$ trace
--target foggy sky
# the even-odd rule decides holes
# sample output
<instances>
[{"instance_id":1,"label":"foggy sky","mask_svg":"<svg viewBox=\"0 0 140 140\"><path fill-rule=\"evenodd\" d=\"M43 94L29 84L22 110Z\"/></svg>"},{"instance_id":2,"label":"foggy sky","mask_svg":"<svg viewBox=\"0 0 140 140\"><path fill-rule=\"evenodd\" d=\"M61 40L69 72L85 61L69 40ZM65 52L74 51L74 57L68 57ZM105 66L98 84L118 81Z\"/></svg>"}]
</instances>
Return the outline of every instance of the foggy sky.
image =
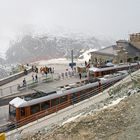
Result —
<instances>
[{"instance_id":1,"label":"foggy sky","mask_svg":"<svg viewBox=\"0 0 140 140\"><path fill-rule=\"evenodd\" d=\"M140 32L140 0L0 0L0 52L5 51L8 46L10 40L15 39L16 37L26 33L27 32L39 32L39 33L48 31L51 32L72 31L76 32L89 33L95 35L102 35L116 39L127 39L129 34L135 32Z\"/></svg>"}]
</instances>

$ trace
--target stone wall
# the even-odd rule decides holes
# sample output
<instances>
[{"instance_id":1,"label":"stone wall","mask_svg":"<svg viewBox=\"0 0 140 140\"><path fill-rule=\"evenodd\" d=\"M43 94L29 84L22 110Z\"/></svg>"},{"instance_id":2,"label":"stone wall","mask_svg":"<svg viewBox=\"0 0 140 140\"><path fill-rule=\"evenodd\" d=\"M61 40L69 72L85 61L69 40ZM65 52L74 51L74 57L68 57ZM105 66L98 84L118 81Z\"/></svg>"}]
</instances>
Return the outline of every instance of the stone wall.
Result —
<instances>
[{"instance_id":1,"label":"stone wall","mask_svg":"<svg viewBox=\"0 0 140 140\"><path fill-rule=\"evenodd\" d=\"M15 74L2 79L0 79L0 86L1 86L8 83L13 81L25 75L24 71L20 72ZM26 70L28 71L27 72L29 73L33 70L30 68Z\"/></svg>"},{"instance_id":2,"label":"stone wall","mask_svg":"<svg viewBox=\"0 0 140 140\"><path fill-rule=\"evenodd\" d=\"M97 52L92 52L91 55L91 63L93 64L102 63L106 63L107 61L111 61L115 58L114 57L113 55L105 54L101 54Z\"/></svg>"},{"instance_id":3,"label":"stone wall","mask_svg":"<svg viewBox=\"0 0 140 140\"><path fill-rule=\"evenodd\" d=\"M130 37L130 42L132 45L140 50L140 33L135 33L137 34L131 34Z\"/></svg>"}]
</instances>

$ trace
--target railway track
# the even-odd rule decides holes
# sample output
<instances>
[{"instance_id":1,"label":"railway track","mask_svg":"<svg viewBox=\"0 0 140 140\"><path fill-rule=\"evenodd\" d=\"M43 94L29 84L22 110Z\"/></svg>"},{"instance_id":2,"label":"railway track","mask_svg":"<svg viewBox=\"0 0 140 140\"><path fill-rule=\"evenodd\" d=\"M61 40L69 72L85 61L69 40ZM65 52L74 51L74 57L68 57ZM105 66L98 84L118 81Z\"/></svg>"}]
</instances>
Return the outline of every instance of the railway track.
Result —
<instances>
[{"instance_id":1,"label":"railway track","mask_svg":"<svg viewBox=\"0 0 140 140\"><path fill-rule=\"evenodd\" d=\"M8 132L15 129L20 127L21 125L17 123L13 123L7 122L8 123L0 127L0 133L3 132ZM103 85L102 90L103 91L113 85L117 82L121 80L123 79L121 79L119 80L114 83L115 82L110 83L107 85ZM97 94L93 94L93 92L89 92L91 93L86 95L87 96L81 97L85 99L84 100L94 96L98 94L97 92ZM76 100L79 100L75 98L76 103L75 101L74 105L75 104L79 102L77 101ZM32 120L29 122L28 123L32 122ZM37 120L39 119L41 118L37 118ZM14 98L13 96L12 98ZM10 98L9 99L10 101Z\"/></svg>"},{"instance_id":2,"label":"railway track","mask_svg":"<svg viewBox=\"0 0 140 140\"><path fill-rule=\"evenodd\" d=\"M8 132L15 129L20 127L20 124L16 123L14 123L6 122L8 123L0 127L0 133L4 132ZM90 93L83 97L84 98L86 98L84 100L89 98L92 97L93 97L99 93L94 94L96 93L93 94L93 92L90 92ZM111 85L114 83L110 84L104 87L103 90L104 90L111 86ZM75 99L75 103L74 104L78 103L78 99L76 97ZM92 95L92 96L91 97L91 95ZM38 119L39 119L39 118L38 117ZM31 122L32 122L32 121L31 120ZM26 125L26 124L25 123L25 125Z\"/></svg>"},{"instance_id":3,"label":"railway track","mask_svg":"<svg viewBox=\"0 0 140 140\"><path fill-rule=\"evenodd\" d=\"M5 124L7 125L0 126L0 133L7 132L15 129L16 127L16 125L14 124Z\"/></svg>"}]
</instances>

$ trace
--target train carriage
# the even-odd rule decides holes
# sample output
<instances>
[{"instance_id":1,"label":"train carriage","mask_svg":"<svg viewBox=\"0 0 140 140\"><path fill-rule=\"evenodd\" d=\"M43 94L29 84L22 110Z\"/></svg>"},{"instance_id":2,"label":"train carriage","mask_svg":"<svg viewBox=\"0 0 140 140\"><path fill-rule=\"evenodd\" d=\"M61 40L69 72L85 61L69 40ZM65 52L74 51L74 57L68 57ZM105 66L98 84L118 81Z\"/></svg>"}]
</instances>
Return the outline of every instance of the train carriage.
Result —
<instances>
[{"instance_id":1,"label":"train carriage","mask_svg":"<svg viewBox=\"0 0 140 140\"><path fill-rule=\"evenodd\" d=\"M126 70L132 72L139 69L140 67L140 62L136 63L134 63L122 65L110 67L100 68L95 67L89 68L90 76L91 77L103 77L105 75L116 73L116 72Z\"/></svg>"},{"instance_id":2,"label":"train carriage","mask_svg":"<svg viewBox=\"0 0 140 140\"><path fill-rule=\"evenodd\" d=\"M74 83L67 85L58 87L56 91L51 91L47 92L43 91L36 91L34 94L25 96L22 98L18 97L9 102L9 118L11 122L16 123L17 126L21 126L45 116L58 111L71 105L91 97L99 93L103 90L114 84L116 82L120 80L126 76L127 75L123 73L119 73L121 74L112 75L112 77L100 78L96 78L75 83Z\"/></svg>"}]
</instances>

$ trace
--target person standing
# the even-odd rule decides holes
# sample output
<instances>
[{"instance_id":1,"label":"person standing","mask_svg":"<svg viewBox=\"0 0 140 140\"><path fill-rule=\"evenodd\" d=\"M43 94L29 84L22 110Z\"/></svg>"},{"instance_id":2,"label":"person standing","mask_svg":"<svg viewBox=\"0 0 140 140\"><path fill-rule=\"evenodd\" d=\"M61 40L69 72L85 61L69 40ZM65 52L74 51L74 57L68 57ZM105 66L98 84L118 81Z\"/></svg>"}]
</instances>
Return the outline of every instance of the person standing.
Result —
<instances>
[{"instance_id":1,"label":"person standing","mask_svg":"<svg viewBox=\"0 0 140 140\"><path fill-rule=\"evenodd\" d=\"M28 72L25 68L24 70L24 74L27 75L28 73Z\"/></svg>"},{"instance_id":2,"label":"person standing","mask_svg":"<svg viewBox=\"0 0 140 140\"><path fill-rule=\"evenodd\" d=\"M81 76L81 72L79 72L79 77L81 81L82 74Z\"/></svg>"},{"instance_id":3,"label":"person standing","mask_svg":"<svg viewBox=\"0 0 140 140\"><path fill-rule=\"evenodd\" d=\"M35 77L35 81L38 82L38 75L36 73Z\"/></svg>"},{"instance_id":4,"label":"person standing","mask_svg":"<svg viewBox=\"0 0 140 140\"><path fill-rule=\"evenodd\" d=\"M26 85L26 79L24 77L23 82L23 87L27 86Z\"/></svg>"},{"instance_id":5,"label":"person standing","mask_svg":"<svg viewBox=\"0 0 140 140\"><path fill-rule=\"evenodd\" d=\"M52 72L54 73L54 66Z\"/></svg>"},{"instance_id":6,"label":"person standing","mask_svg":"<svg viewBox=\"0 0 140 140\"><path fill-rule=\"evenodd\" d=\"M35 78L34 80L34 75L32 73L32 80L34 83Z\"/></svg>"}]
</instances>

